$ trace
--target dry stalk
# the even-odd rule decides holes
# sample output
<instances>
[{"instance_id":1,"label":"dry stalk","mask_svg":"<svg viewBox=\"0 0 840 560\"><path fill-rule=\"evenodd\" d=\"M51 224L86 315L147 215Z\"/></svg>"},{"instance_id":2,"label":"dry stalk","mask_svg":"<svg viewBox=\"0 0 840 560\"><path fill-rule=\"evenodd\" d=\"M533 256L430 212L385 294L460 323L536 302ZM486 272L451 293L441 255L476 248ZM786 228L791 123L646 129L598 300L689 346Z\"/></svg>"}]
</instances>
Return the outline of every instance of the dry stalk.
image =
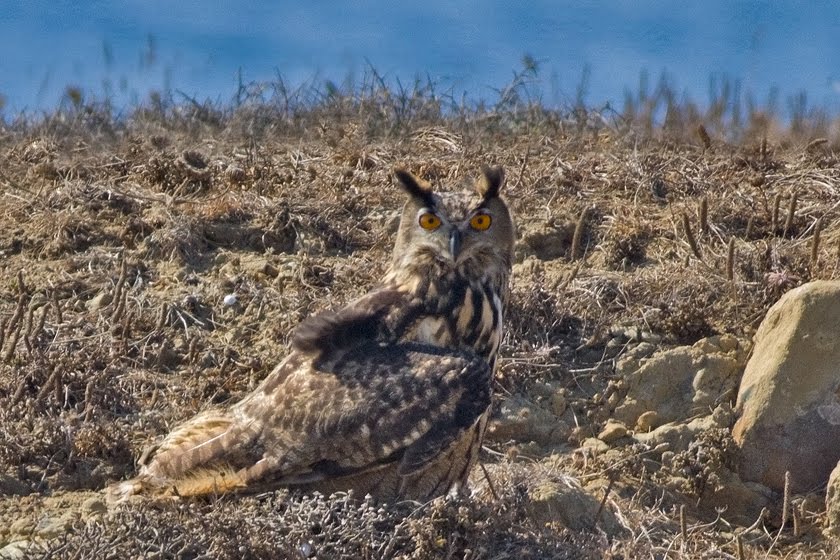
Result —
<instances>
[{"instance_id":1,"label":"dry stalk","mask_svg":"<svg viewBox=\"0 0 840 560\"><path fill-rule=\"evenodd\" d=\"M517 186L521 185L523 176L528 163L529 157L530 157L531 147L530 142L528 145L520 167L518 177L516 183Z\"/></svg>"},{"instance_id":2,"label":"dry stalk","mask_svg":"<svg viewBox=\"0 0 840 560\"><path fill-rule=\"evenodd\" d=\"M793 530L793 534L795 538L799 538L801 535L801 514L799 508L794 507L791 512L792 516Z\"/></svg>"},{"instance_id":3,"label":"dry stalk","mask_svg":"<svg viewBox=\"0 0 840 560\"><path fill-rule=\"evenodd\" d=\"M60 303L58 299L57 292L53 290L52 295L52 304L55 310L56 314L57 323L59 324L63 323L63 317Z\"/></svg>"},{"instance_id":4,"label":"dry stalk","mask_svg":"<svg viewBox=\"0 0 840 560\"><path fill-rule=\"evenodd\" d=\"M51 373L44 384L39 391L36 397L36 400L40 400L44 398L51 389L60 385L60 368L58 367L53 368Z\"/></svg>"},{"instance_id":5,"label":"dry stalk","mask_svg":"<svg viewBox=\"0 0 840 560\"><path fill-rule=\"evenodd\" d=\"M125 255L123 254L120 264L120 274L116 283L113 301L114 308L110 319L115 322L119 319L124 311L124 297L123 299L124 286L127 274L127 269Z\"/></svg>"},{"instance_id":6,"label":"dry stalk","mask_svg":"<svg viewBox=\"0 0 840 560\"><path fill-rule=\"evenodd\" d=\"M710 149L712 145L711 139L706 129L703 124L699 124L697 128L697 133L703 145L706 150Z\"/></svg>"},{"instance_id":7,"label":"dry stalk","mask_svg":"<svg viewBox=\"0 0 840 560\"><path fill-rule=\"evenodd\" d=\"M783 503L781 523L779 530L779 535L784 530L790 510L790 494L791 476L790 471L786 471L784 479L785 480L784 487Z\"/></svg>"},{"instance_id":8,"label":"dry stalk","mask_svg":"<svg viewBox=\"0 0 840 560\"><path fill-rule=\"evenodd\" d=\"M690 221L688 215L684 212L682 212L682 219L683 227L689 245L693 253L698 259L702 260L702 255L699 246L693 233L691 228Z\"/></svg>"},{"instance_id":9,"label":"dry stalk","mask_svg":"<svg viewBox=\"0 0 840 560\"><path fill-rule=\"evenodd\" d=\"M11 399L11 405L14 406L21 399L30 379L30 375L25 375L27 376L22 377Z\"/></svg>"},{"instance_id":10,"label":"dry stalk","mask_svg":"<svg viewBox=\"0 0 840 560\"><path fill-rule=\"evenodd\" d=\"M790 488L791 480L790 471L785 471L785 480L783 496L783 504L781 516L781 522L778 531L772 541L767 551L767 556L769 556L770 552L775 548L785 528L790 509Z\"/></svg>"},{"instance_id":11,"label":"dry stalk","mask_svg":"<svg viewBox=\"0 0 840 560\"><path fill-rule=\"evenodd\" d=\"M24 294L20 294L15 311L10 319L7 324L6 334L7 338L18 326L18 324L22 317L25 307L25 298Z\"/></svg>"},{"instance_id":12,"label":"dry stalk","mask_svg":"<svg viewBox=\"0 0 840 560\"><path fill-rule=\"evenodd\" d=\"M726 276L727 280L731 282L734 281L734 272L735 250L735 238L731 237L729 241L727 253L726 268Z\"/></svg>"},{"instance_id":13,"label":"dry stalk","mask_svg":"<svg viewBox=\"0 0 840 560\"><path fill-rule=\"evenodd\" d=\"M123 340L124 341L128 339L130 333L130 329L134 313L130 311L124 314L120 326L120 335Z\"/></svg>"},{"instance_id":14,"label":"dry stalk","mask_svg":"<svg viewBox=\"0 0 840 560\"><path fill-rule=\"evenodd\" d=\"M155 331L162 331L166 323L168 317L169 311L169 307L167 303L163 302L161 306L156 324Z\"/></svg>"},{"instance_id":15,"label":"dry stalk","mask_svg":"<svg viewBox=\"0 0 840 560\"><path fill-rule=\"evenodd\" d=\"M187 360L190 364L194 363L197 358L198 352L198 337L193 337L189 343L187 356Z\"/></svg>"},{"instance_id":16,"label":"dry stalk","mask_svg":"<svg viewBox=\"0 0 840 560\"><path fill-rule=\"evenodd\" d=\"M25 294L28 290L26 284L25 284L22 270L19 270L17 276L19 291L21 294Z\"/></svg>"},{"instance_id":17,"label":"dry stalk","mask_svg":"<svg viewBox=\"0 0 840 560\"><path fill-rule=\"evenodd\" d=\"M90 379L86 385L85 391L84 398L85 407L83 413L83 418L85 422L89 421L94 409L94 406L92 401L94 386L95 388L95 379Z\"/></svg>"},{"instance_id":18,"label":"dry stalk","mask_svg":"<svg viewBox=\"0 0 840 560\"><path fill-rule=\"evenodd\" d=\"M30 341L30 336L32 332L33 326L33 320L36 307L33 305L29 307L26 319L24 322L23 333L23 338L24 344L27 350L28 355L32 355L32 347Z\"/></svg>"},{"instance_id":19,"label":"dry stalk","mask_svg":"<svg viewBox=\"0 0 840 560\"><path fill-rule=\"evenodd\" d=\"M700 202L699 214L700 230L701 234L707 235L709 231L708 216L708 197L704 196Z\"/></svg>"},{"instance_id":20,"label":"dry stalk","mask_svg":"<svg viewBox=\"0 0 840 560\"><path fill-rule=\"evenodd\" d=\"M21 293L18 300L18 304L16 310L9 323L6 338L10 341L3 358L3 362L7 363L11 360L20 337L23 326L21 320L25 307L25 302L26 298L25 293Z\"/></svg>"},{"instance_id":21,"label":"dry stalk","mask_svg":"<svg viewBox=\"0 0 840 560\"><path fill-rule=\"evenodd\" d=\"M52 387L53 391L53 396L54 400L58 403L66 402L68 394L68 388L64 383L60 368L56 368L55 372L57 375L54 383ZM62 401L62 394L63 393L64 398Z\"/></svg>"},{"instance_id":22,"label":"dry stalk","mask_svg":"<svg viewBox=\"0 0 840 560\"><path fill-rule=\"evenodd\" d=\"M746 557L744 549L743 540L741 533L737 533L735 537L736 543L736 549L738 560L746 560Z\"/></svg>"},{"instance_id":23,"label":"dry stalk","mask_svg":"<svg viewBox=\"0 0 840 560\"><path fill-rule=\"evenodd\" d=\"M566 289L569 285L577 276L581 267L581 263L577 263L575 267L562 282L557 288L557 293L561 294L565 292Z\"/></svg>"},{"instance_id":24,"label":"dry stalk","mask_svg":"<svg viewBox=\"0 0 840 560\"><path fill-rule=\"evenodd\" d=\"M778 230L779 217L781 198L781 194L777 193L774 198L771 220L771 231L772 235L776 235Z\"/></svg>"},{"instance_id":25,"label":"dry stalk","mask_svg":"<svg viewBox=\"0 0 840 560\"><path fill-rule=\"evenodd\" d=\"M1 352L5 342L5 334L6 328L10 318L8 319L4 319L0 320L0 352Z\"/></svg>"},{"instance_id":26,"label":"dry stalk","mask_svg":"<svg viewBox=\"0 0 840 560\"><path fill-rule=\"evenodd\" d=\"M595 516L593 525L597 526L603 512L606 502L615 482L615 477L611 476L607 487L602 498Z\"/></svg>"},{"instance_id":27,"label":"dry stalk","mask_svg":"<svg viewBox=\"0 0 840 560\"><path fill-rule=\"evenodd\" d=\"M811 249L811 256L810 260L811 262L812 274L816 269L818 264L819 248L822 225L822 218L818 218L814 226L814 230L812 238Z\"/></svg>"},{"instance_id":28,"label":"dry stalk","mask_svg":"<svg viewBox=\"0 0 840 560\"><path fill-rule=\"evenodd\" d=\"M840 262L840 238L838 238L837 248L836 253L835 260L836 262Z\"/></svg>"},{"instance_id":29,"label":"dry stalk","mask_svg":"<svg viewBox=\"0 0 840 560\"><path fill-rule=\"evenodd\" d=\"M754 223L754 217L755 216L751 215L749 216L744 235L744 239L748 240L750 238L752 231Z\"/></svg>"},{"instance_id":30,"label":"dry stalk","mask_svg":"<svg viewBox=\"0 0 840 560\"><path fill-rule=\"evenodd\" d=\"M786 219L783 230L783 237L786 237L792 228L796 210L797 202L797 194L795 191L792 196L789 204L788 211Z\"/></svg>"},{"instance_id":31,"label":"dry stalk","mask_svg":"<svg viewBox=\"0 0 840 560\"><path fill-rule=\"evenodd\" d=\"M687 542L688 535L687 532L687 527L685 511L685 504L680 505L679 514L680 533L683 543Z\"/></svg>"},{"instance_id":32,"label":"dry stalk","mask_svg":"<svg viewBox=\"0 0 840 560\"><path fill-rule=\"evenodd\" d=\"M48 306L44 305L41 309L42 310L36 327L33 331L31 339L30 344L34 345L35 338L37 337L39 333L43 332L48 311Z\"/></svg>"},{"instance_id":33,"label":"dry stalk","mask_svg":"<svg viewBox=\"0 0 840 560\"><path fill-rule=\"evenodd\" d=\"M487 481L488 487L496 502L502 502L495 488L495 486L483 462L477 461L481 469L485 479ZM596 524L597 522L597 515L596 517Z\"/></svg>"},{"instance_id":34,"label":"dry stalk","mask_svg":"<svg viewBox=\"0 0 840 560\"><path fill-rule=\"evenodd\" d=\"M570 251L570 256L572 261L577 260L580 253L580 247L583 233L586 223L586 218L588 213L588 209L586 206L581 212L576 223L573 235L572 243Z\"/></svg>"}]
</instances>

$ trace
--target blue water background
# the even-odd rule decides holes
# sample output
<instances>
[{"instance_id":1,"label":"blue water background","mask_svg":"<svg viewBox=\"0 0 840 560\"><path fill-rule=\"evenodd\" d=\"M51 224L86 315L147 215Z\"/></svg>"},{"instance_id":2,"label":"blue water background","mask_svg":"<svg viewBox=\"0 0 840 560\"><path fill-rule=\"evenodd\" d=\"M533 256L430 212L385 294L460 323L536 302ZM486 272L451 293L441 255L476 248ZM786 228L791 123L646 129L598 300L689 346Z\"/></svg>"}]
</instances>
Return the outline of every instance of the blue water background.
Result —
<instances>
[{"instance_id":1,"label":"blue water background","mask_svg":"<svg viewBox=\"0 0 840 560\"><path fill-rule=\"evenodd\" d=\"M402 2L381 0L284 2L260 0L231 3L190 0L30 1L0 0L0 93L5 99L5 114L23 110L35 112L57 106L68 85L81 88L87 99L110 97L117 107L146 100L150 91L177 91L200 100L230 101L239 82L270 81L281 75L288 84L359 81L373 69L389 81L411 84L418 76L457 98L494 101L528 54L538 62L538 81L532 90L546 106L569 107L582 92L587 105L600 106L608 102L620 109L625 90L637 91L641 72L647 71L653 85L664 73L680 95L708 104L710 81L740 83L741 92L765 103L775 87L782 111L788 98L804 90L809 104L837 113L840 108L840 1L739 1L709 0L702 2L615 1L448 1Z\"/></svg>"}]
</instances>

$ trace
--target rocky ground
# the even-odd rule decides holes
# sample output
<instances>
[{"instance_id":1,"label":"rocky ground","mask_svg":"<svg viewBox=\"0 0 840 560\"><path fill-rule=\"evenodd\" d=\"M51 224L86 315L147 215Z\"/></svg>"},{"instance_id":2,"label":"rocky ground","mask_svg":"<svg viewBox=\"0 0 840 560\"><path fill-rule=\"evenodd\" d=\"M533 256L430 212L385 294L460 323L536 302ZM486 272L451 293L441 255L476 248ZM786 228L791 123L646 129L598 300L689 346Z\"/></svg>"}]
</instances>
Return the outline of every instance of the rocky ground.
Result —
<instances>
[{"instance_id":1,"label":"rocky ground","mask_svg":"<svg viewBox=\"0 0 840 560\"><path fill-rule=\"evenodd\" d=\"M725 130L709 125L698 132L689 121L665 131L517 107L440 116L425 97L417 106L379 98L325 102L298 111L254 105L224 111L209 105L145 108L116 121L95 107L78 106L34 122L6 123L0 138L0 556L64 558L801 558L839 555L825 506L827 472L810 479L780 463L759 471L745 467L745 449L754 444L747 426L731 431L754 392L738 398L757 329L769 308L791 289L814 279L837 279L840 248L837 207L840 166L832 139L814 141L815 133L784 133L767 125L730 144ZM102 487L132 475L142 450L178 422L211 405L236 400L255 386L284 355L291 330L306 316L351 300L373 286L385 269L402 199L390 173L399 164L449 190L464 190L483 164L502 164L507 170L506 196L516 214L519 238L506 336L496 383L494 416L469 499L386 505L346 496L296 496L283 491L255 496L105 506ZM819 394L836 392L830 382Z\"/></svg>"}]
</instances>

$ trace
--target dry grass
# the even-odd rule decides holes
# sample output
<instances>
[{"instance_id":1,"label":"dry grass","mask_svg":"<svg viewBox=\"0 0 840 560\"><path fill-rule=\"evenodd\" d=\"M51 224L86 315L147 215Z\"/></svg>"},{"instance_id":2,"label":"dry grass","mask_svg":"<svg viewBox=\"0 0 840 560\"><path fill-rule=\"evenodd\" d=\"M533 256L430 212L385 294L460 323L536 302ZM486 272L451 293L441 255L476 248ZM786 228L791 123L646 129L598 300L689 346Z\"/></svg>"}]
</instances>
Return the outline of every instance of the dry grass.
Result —
<instances>
[{"instance_id":1,"label":"dry grass","mask_svg":"<svg viewBox=\"0 0 840 560\"><path fill-rule=\"evenodd\" d=\"M582 439L598 433L613 408L608 397L620 384L613 371L616 358L640 341L616 333L631 326L664 348L721 332L748 338L782 292L810 279L838 277L838 139L825 119L801 117L786 130L758 110L736 126L725 110L676 105L663 90L635 99L611 124L602 114L577 109L567 115L526 102L527 75L521 74L493 106L458 103L421 82L406 90L389 90L373 79L360 90L287 89L283 83L240 92L239 103L225 108L189 100L179 105L157 98L122 119L104 105L72 105L41 119L6 122L0 132L0 473L0 520L58 515L44 499L94 490L134 472L134 461L147 443L209 404L237 399L257 384L283 356L289 333L302 318L367 291L385 271L402 196L392 184L391 169L400 164L454 190L483 164L504 165L510 182L505 192L518 218L520 241L497 393L532 396L548 381L565 387L579 423L566 443L548 448L521 442L490 445L484 457L500 499L483 490L472 500L379 506L338 497L292 497L282 494L178 504L136 504L114 513L90 517L29 551L50 558L197 557L486 558L826 558L840 551L818 535L819 513L776 540L770 518L745 529L691 504L727 462L725 439L713 434L696 446L716 453L693 453L667 466L640 444L619 447L612 456L588 458L573 450ZM528 509L529 483L563 474L575 476L601 496L613 479L605 505L620 518L627 532L613 537L536 523ZM690 487L668 486L676 464ZM652 121L664 102L670 116L663 128ZM236 294L235 305L222 305L227 294Z\"/></svg>"}]
</instances>

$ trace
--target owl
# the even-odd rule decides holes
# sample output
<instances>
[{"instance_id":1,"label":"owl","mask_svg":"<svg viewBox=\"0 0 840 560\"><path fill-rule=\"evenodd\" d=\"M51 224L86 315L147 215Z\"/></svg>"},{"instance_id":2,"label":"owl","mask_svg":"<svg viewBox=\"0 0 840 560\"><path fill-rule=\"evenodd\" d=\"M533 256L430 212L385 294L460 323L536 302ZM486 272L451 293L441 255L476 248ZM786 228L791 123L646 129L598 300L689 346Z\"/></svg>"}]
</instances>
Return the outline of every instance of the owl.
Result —
<instances>
[{"instance_id":1,"label":"owl","mask_svg":"<svg viewBox=\"0 0 840 560\"><path fill-rule=\"evenodd\" d=\"M476 183L477 202L456 218L429 183L399 168L394 176L406 194L390 269L376 288L339 310L325 312L303 321L293 334L289 354L254 391L232 406L204 411L172 431L152 452L144 453L138 477L107 488L109 500L117 503L134 494L184 496L233 492L258 492L283 487L328 493L346 489L384 501L409 500L423 501L463 488L481 447L490 408L492 381L503 331L503 316L509 289L515 234L512 216L500 193L505 178L501 168L487 168Z\"/></svg>"}]
</instances>

